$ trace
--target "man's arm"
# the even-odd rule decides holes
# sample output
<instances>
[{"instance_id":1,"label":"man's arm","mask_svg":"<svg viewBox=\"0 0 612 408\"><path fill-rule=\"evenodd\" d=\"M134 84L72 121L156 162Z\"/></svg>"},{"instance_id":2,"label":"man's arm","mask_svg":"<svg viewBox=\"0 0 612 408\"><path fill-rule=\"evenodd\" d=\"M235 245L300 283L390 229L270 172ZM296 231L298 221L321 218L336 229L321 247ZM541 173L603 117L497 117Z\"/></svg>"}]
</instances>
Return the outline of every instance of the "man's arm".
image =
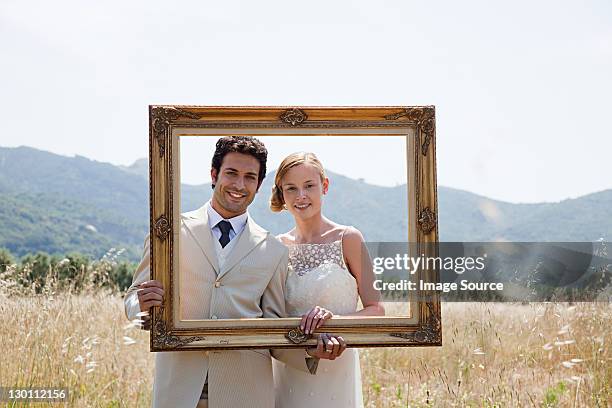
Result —
<instances>
[{"instance_id":1,"label":"man's arm","mask_svg":"<svg viewBox=\"0 0 612 408\"><path fill-rule=\"evenodd\" d=\"M275 270L274 274L262 296L261 304L264 318L276 318L287 317L285 305L285 284L287 275L288 261L288 251L286 248ZM271 353L273 357L295 368L315 375L319 359L309 356L304 349L272 349Z\"/></svg>"},{"instance_id":2,"label":"man's arm","mask_svg":"<svg viewBox=\"0 0 612 408\"><path fill-rule=\"evenodd\" d=\"M142 311L149 311L150 307L155 306L160 306L163 298L163 289L160 282L150 280L150 240L148 235L145 239L143 252L141 261L134 273L133 282L126 292L124 299L124 305L126 317L131 321L140 317L144 322L142 328L148 330L150 327L150 316L136 316Z\"/></svg>"}]
</instances>

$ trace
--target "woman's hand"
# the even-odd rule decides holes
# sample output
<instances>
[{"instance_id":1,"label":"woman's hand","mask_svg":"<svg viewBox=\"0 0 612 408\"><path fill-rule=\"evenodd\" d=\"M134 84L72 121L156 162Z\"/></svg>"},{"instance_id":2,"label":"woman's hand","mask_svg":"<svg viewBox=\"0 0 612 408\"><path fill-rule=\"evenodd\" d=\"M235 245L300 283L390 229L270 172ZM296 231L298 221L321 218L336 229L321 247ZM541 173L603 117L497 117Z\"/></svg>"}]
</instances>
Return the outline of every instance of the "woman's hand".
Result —
<instances>
[{"instance_id":1,"label":"woman's hand","mask_svg":"<svg viewBox=\"0 0 612 408\"><path fill-rule=\"evenodd\" d=\"M332 312L319 306L315 306L307 313L303 315L300 323L300 327L301 331L305 334L311 334L324 323L324 321L332 318L333 314Z\"/></svg>"}]
</instances>

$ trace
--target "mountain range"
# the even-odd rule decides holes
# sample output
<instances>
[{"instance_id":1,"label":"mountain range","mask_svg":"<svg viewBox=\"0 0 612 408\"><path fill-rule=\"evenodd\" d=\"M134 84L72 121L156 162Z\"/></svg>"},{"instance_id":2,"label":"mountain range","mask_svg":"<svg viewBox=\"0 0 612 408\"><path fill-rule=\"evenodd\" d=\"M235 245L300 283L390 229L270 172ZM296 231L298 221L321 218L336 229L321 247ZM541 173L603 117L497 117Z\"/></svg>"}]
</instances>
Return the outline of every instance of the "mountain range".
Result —
<instances>
[{"instance_id":1,"label":"mountain range","mask_svg":"<svg viewBox=\"0 0 612 408\"><path fill-rule=\"evenodd\" d=\"M17 256L39 251L55 254L78 252L98 258L111 248L124 248L129 260L139 260L143 239L148 231L148 159L140 159L130 166L118 166L89 159L81 156L67 157L28 147L0 148L0 247L4 247ZM554 203L516 204L491 199L465 191L438 186L439 235L441 241L595 241L601 238L608 239L612 233L612 189ZM405 241L407 234L406 185L391 187L376 186L338 174L328 173L331 183L330 192L325 198L324 214L334 221L354 226L361 230L368 241ZM274 175L269 172L249 212L259 224L276 234L291 229L292 219L286 212L275 214L269 211L267 205ZM211 197L211 184L195 185L182 184L181 189L181 210L186 211L198 208Z\"/></svg>"}]
</instances>

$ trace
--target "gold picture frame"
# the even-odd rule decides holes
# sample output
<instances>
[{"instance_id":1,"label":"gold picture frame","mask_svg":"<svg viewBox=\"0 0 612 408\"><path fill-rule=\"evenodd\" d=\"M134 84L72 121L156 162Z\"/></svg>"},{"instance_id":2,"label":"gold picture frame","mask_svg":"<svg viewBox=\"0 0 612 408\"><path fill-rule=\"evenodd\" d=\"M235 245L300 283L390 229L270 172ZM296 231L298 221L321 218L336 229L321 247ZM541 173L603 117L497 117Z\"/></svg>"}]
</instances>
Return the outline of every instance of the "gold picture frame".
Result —
<instances>
[{"instance_id":1,"label":"gold picture frame","mask_svg":"<svg viewBox=\"0 0 612 408\"><path fill-rule=\"evenodd\" d=\"M177 273L176 239L180 218L179 206L176 201L180 191L178 141L179 135L208 134L212 133L250 135L254 129L293 135L308 133L320 135L333 135L354 132L366 135L405 134L409 145L407 159L409 170L409 216L414 222L410 229L409 240L416 245L420 255L437 256L437 248L434 244L438 242L436 165L435 108L431 106L347 107L235 107L151 105L149 110L150 220L150 240L151 278L160 281L166 289L162 307L152 309L150 347L153 352L166 351L256 348L294 348L314 345L317 340L302 334L297 328L300 318L203 320L180 326L176 319L174 278ZM420 346L440 346L442 342L440 299L435 292L419 294L415 309L411 318L393 317L335 318L325 323L326 330L343 336L349 347ZM430 282L439 282L439 272L435 270L417 270L417 279Z\"/></svg>"}]
</instances>

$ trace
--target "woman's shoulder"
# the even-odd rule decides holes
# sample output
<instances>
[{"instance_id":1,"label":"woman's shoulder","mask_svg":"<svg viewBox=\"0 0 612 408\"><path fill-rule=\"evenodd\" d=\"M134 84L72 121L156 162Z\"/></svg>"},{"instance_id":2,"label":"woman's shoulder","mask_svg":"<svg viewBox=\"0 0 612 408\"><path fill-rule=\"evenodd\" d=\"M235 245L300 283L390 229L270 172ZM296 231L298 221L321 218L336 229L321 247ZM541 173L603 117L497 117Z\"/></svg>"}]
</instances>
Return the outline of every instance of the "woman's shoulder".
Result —
<instances>
[{"instance_id":1,"label":"woman's shoulder","mask_svg":"<svg viewBox=\"0 0 612 408\"><path fill-rule=\"evenodd\" d=\"M350 243L360 243L364 241L363 235L360 230L353 226L347 226L341 225L341 239L342 241Z\"/></svg>"},{"instance_id":2,"label":"woman's shoulder","mask_svg":"<svg viewBox=\"0 0 612 408\"><path fill-rule=\"evenodd\" d=\"M363 253L363 249L364 239L362 234L358 229L353 226L344 226L341 235L341 244L344 261L347 266L349 266L349 271L356 277L354 268L353 270L354 265L359 264Z\"/></svg>"}]
</instances>

